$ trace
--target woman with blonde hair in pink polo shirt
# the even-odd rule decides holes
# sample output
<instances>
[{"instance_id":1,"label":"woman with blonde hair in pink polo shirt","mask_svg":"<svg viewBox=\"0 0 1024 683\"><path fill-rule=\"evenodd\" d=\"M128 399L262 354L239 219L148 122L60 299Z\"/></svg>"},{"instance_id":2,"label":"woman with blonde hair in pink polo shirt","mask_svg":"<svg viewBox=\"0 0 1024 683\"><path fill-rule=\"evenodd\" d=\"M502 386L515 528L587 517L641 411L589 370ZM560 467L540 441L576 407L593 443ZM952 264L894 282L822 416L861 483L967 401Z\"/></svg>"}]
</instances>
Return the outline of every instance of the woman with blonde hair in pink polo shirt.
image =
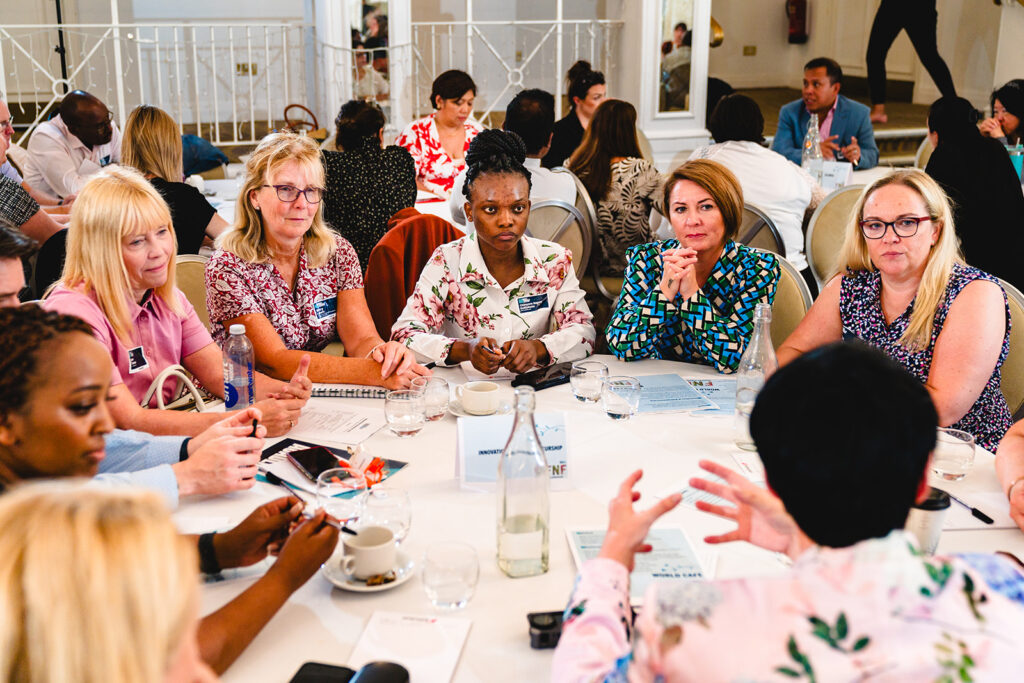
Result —
<instances>
[{"instance_id":1,"label":"woman with blonde hair in pink polo shirt","mask_svg":"<svg viewBox=\"0 0 1024 683\"><path fill-rule=\"evenodd\" d=\"M72 212L63 274L43 303L44 308L79 317L90 324L97 339L109 350L114 364L110 411L118 427L158 434L195 435L224 417L222 413L191 413L148 409L140 405L154 379L169 365L182 364L206 389L221 397L223 392L222 354L186 297L175 285L176 239L167 204L141 174L126 167L110 166L90 180L79 194ZM256 373L255 394L269 436L281 435L293 427L312 389L306 374L309 359L304 359L288 384ZM164 398L170 400L174 382L166 382Z\"/></svg>"}]
</instances>

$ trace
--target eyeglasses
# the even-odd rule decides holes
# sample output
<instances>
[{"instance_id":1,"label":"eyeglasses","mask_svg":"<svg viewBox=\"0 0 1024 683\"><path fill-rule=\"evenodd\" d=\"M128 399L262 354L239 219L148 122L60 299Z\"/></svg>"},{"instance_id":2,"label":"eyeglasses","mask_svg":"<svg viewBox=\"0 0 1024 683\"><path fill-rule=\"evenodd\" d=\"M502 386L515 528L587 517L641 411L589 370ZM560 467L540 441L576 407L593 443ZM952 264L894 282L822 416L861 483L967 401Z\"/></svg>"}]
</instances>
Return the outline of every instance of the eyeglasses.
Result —
<instances>
[{"instance_id":1,"label":"eyeglasses","mask_svg":"<svg viewBox=\"0 0 1024 683\"><path fill-rule=\"evenodd\" d=\"M933 220L931 216L905 216L890 222L875 219L869 220L862 220L859 224L865 239L881 239L885 234L887 229L891 226L895 235L904 238L915 236L921 222Z\"/></svg>"},{"instance_id":2,"label":"eyeglasses","mask_svg":"<svg viewBox=\"0 0 1024 683\"><path fill-rule=\"evenodd\" d=\"M0 120L0 131L5 131L9 129L13 133L14 130L13 125L13 120L10 118L4 120Z\"/></svg>"},{"instance_id":3,"label":"eyeglasses","mask_svg":"<svg viewBox=\"0 0 1024 683\"><path fill-rule=\"evenodd\" d=\"M309 204L318 204L321 200L322 188L314 187L309 187L304 189L300 189L290 185L268 185L266 184L261 187L270 187L274 188L280 201L288 203L295 201L301 193L304 197Z\"/></svg>"}]
</instances>

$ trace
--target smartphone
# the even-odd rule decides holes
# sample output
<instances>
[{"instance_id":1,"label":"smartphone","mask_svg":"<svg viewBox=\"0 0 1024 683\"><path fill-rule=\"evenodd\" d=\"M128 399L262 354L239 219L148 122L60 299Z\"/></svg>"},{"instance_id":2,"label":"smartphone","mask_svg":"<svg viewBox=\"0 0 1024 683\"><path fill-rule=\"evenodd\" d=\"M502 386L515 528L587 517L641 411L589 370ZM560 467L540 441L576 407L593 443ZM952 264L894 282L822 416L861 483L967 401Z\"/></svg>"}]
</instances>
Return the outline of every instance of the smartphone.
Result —
<instances>
[{"instance_id":1,"label":"smartphone","mask_svg":"<svg viewBox=\"0 0 1024 683\"><path fill-rule=\"evenodd\" d=\"M531 386L537 391L569 382L572 362L563 362L521 374L512 380L511 386Z\"/></svg>"},{"instance_id":2,"label":"smartphone","mask_svg":"<svg viewBox=\"0 0 1024 683\"><path fill-rule=\"evenodd\" d=\"M340 466L339 458L326 448L322 446L316 446L306 449L291 451L286 454L287 459L301 472L314 483L322 472Z\"/></svg>"},{"instance_id":3,"label":"smartphone","mask_svg":"<svg viewBox=\"0 0 1024 683\"><path fill-rule=\"evenodd\" d=\"M289 683L346 683L351 680L355 673L352 669L344 667L314 662L305 662Z\"/></svg>"}]
</instances>

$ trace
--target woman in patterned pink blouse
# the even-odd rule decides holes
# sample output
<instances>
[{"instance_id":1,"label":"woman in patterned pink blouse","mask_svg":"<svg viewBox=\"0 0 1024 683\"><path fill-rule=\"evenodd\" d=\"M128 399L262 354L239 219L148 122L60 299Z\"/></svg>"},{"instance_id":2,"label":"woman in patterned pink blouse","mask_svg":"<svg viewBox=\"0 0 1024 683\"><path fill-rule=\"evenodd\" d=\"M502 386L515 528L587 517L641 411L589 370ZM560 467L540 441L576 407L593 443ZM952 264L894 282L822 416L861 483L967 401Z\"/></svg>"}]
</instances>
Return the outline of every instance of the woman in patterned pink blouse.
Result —
<instances>
[{"instance_id":1,"label":"woman in patterned pink blouse","mask_svg":"<svg viewBox=\"0 0 1024 683\"><path fill-rule=\"evenodd\" d=\"M465 155L471 141L484 129L479 123L470 118L476 93L476 85L467 73L457 70L449 70L437 77L432 86L431 100L436 112L410 123L395 143L409 150L415 160L418 188L445 198L450 196L455 179L465 167Z\"/></svg>"},{"instance_id":2,"label":"woman in patterned pink blouse","mask_svg":"<svg viewBox=\"0 0 1024 683\"><path fill-rule=\"evenodd\" d=\"M313 353L308 375L313 381L384 386L391 389L407 387L413 378L431 373L416 363L413 354L401 344L384 341L378 336L364 297L361 270L357 255L349 242L326 227L320 210L324 173L318 146L309 138L288 133L267 135L247 162L247 176L240 192L235 224L218 239L218 249L206 268L207 303L215 340L223 342L231 324L244 324L255 349L256 361L261 370L274 377L289 376L306 352L321 352L331 342L341 339L348 357Z\"/></svg>"}]
</instances>

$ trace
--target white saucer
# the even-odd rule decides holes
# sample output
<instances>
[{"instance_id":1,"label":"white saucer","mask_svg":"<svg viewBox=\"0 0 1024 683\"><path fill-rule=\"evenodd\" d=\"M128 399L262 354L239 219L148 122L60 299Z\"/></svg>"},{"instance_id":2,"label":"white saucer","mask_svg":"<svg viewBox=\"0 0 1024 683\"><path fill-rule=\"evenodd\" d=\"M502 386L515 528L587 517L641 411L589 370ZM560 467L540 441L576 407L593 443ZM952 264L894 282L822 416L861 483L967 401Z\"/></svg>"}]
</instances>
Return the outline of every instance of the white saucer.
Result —
<instances>
[{"instance_id":1,"label":"white saucer","mask_svg":"<svg viewBox=\"0 0 1024 683\"><path fill-rule=\"evenodd\" d=\"M324 577L338 588L349 591L369 593L383 591L397 587L410 579L415 572L415 561L400 549L396 554L396 566L393 570L396 577L394 581L380 585L368 586L364 580L357 579L343 572L340 567L340 563L344 556L340 553L332 557L322 566L321 571Z\"/></svg>"},{"instance_id":2,"label":"white saucer","mask_svg":"<svg viewBox=\"0 0 1024 683\"><path fill-rule=\"evenodd\" d=\"M486 415L477 414L467 412L458 399L454 399L449 402L448 409L453 415L460 417L482 417ZM512 407L510 403L506 402L501 402L495 411L487 415L503 415L512 412Z\"/></svg>"}]
</instances>

